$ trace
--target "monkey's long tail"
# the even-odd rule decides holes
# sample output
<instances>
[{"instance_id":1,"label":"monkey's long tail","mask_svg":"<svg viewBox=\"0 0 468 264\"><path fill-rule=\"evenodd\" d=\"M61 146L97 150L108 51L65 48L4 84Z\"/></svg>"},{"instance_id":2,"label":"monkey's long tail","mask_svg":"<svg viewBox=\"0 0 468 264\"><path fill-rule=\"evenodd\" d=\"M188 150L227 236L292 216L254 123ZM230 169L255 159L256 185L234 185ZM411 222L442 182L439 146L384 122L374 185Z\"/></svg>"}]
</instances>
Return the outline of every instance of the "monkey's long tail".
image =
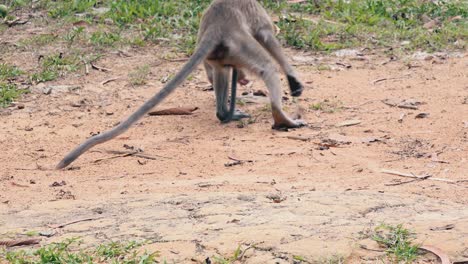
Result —
<instances>
[{"instance_id":1,"label":"monkey's long tail","mask_svg":"<svg viewBox=\"0 0 468 264\"><path fill-rule=\"evenodd\" d=\"M123 133L131 127L136 122L144 116L144 115L161 102L181 84L188 76L208 55L215 47L217 43L217 41L213 39L202 39L198 45L198 49L194 53L189 60L172 80L160 91L146 102L136 111L124 121L109 131L99 134L88 139L72 151L61 160L56 167L56 169L60 169L64 168L70 164L82 154L94 146L105 142Z\"/></svg>"}]
</instances>

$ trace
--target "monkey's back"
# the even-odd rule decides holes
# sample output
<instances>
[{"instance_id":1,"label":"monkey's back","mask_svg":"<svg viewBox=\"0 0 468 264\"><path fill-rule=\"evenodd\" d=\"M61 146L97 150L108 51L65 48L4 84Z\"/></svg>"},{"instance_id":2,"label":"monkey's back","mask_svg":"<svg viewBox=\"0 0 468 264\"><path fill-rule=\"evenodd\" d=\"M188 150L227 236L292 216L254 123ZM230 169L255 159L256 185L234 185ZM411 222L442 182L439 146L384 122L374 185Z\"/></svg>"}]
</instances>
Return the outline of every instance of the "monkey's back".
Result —
<instances>
[{"instance_id":1,"label":"monkey's back","mask_svg":"<svg viewBox=\"0 0 468 264\"><path fill-rule=\"evenodd\" d=\"M208 30L215 32L212 34L221 36L228 32L235 34L237 30L241 31L243 33L250 33L257 32L262 29L273 30L273 24L266 10L255 0L214 0L205 12L200 23L199 37L203 35ZM224 21L220 23L217 21ZM217 22L219 23L214 23L213 21Z\"/></svg>"}]
</instances>

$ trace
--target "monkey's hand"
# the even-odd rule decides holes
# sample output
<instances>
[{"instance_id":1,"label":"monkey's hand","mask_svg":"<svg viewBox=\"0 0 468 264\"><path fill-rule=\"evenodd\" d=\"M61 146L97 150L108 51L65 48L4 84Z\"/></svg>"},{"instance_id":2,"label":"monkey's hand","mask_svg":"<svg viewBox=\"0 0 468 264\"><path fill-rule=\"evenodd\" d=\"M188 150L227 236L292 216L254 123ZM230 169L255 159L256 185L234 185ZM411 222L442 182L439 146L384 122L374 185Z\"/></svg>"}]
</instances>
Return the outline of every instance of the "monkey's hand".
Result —
<instances>
[{"instance_id":1,"label":"monkey's hand","mask_svg":"<svg viewBox=\"0 0 468 264\"><path fill-rule=\"evenodd\" d=\"M287 77L289 85L291 92L291 96L296 97L300 96L302 93L304 88L302 84L295 76L289 75Z\"/></svg>"}]
</instances>

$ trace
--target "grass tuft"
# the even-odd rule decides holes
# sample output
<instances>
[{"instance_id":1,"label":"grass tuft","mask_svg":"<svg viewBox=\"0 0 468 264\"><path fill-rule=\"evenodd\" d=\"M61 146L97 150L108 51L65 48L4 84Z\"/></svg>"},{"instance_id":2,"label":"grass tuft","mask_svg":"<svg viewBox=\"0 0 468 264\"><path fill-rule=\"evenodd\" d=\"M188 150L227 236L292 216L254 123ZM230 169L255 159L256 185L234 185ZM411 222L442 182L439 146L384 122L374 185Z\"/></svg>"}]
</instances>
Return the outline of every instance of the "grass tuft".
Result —
<instances>
[{"instance_id":1,"label":"grass tuft","mask_svg":"<svg viewBox=\"0 0 468 264\"><path fill-rule=\"evenodd\" d=\"M417 259L418 255L418 251L419 245L415 245L411 242L415 239L415 234L407 229L403 228L402 224L395 226L385 224L381 224L380 226L376 227L375 232L372 238L375 241L380 245L385 248L389 258L393 260L397 263L410 263Z\"/></svg>"},{"instance_id":2,"label":"grass tuft","mask_svg":"<svg viewBox=\"0 0 468 264\"><path fill-rule=\"evenodd\" d=\"M76 264L87 263L105 263L128 264L145 264L160 263L156 260L159 256L158 252L150 253L139 250L144 244L132 241L127 243L111 242L107 244L103 244L93 248L83 249L80 241L75 238L71 238L58 243L53 243L34 250L0 251L0 263L3 260L13 264L31 264L72 263Z\"/></svg>"}]
</instances>

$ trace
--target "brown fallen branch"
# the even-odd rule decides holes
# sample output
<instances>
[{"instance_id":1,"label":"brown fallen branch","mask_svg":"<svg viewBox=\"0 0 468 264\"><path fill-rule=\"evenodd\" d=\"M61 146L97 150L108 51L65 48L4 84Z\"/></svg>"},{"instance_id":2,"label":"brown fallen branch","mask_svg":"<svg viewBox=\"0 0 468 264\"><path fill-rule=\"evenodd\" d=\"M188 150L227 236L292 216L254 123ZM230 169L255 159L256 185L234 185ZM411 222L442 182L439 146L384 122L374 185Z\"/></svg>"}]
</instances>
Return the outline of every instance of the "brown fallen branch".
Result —
<instances>
[{"instance_id":1,"label":"brown fallen branch","mask_svg":"<svg viewBox=\"0 0 468 264\"><path fill-rule=\"evenodd\" d=\"M85 75L89 75L89 71L88 62L86 60L82 59L81 60L83 63L85 67Z\"/></svg>"},{"instance_id":2,"label":"brown fallen branch","mask_svg":"<svg viewBox=\"0 0 468 264\"><path fill-rule=\"evenodd\" d=\"M306 142L310 141L311 139L310 137L294 136L287 136L286 138L288 139L301 141Z\"/></svg>"},{"instance_id":3,"label":"brown fallen branch","mask_svg":"<svg viewBox=\"0 0 468 264\"><path fill-rule=\"evenodd\" d=\"M232 167L237 165L241 165L245 163L252 163L255 161L251 160L242 160L229 156L228 155L228 159L233 161L234 162L224 163L225 167Z\"/></svg>"},{"instance_id":4,"label":"brown fallen branch","mask_svg":"<svg viewBox=\"0 0 468 264\"><path fill-rule=\"evenodd\" d=\"M405 75L407 76L398 77L382 78L377 79L372 81L372 84L375 85L381 82L392 80L398 80L405 79L409 76Z\"/></svg>"},{"instance_id":5,"label":"brown fallen branch","mask_svg":"<svg viewBox=\"0 0 468 264\"><path fill-rule=\"evenodd\" d=\"M25 188L29 188L29 186L27 185L19 184L15 182L11 182L11 185L17 187Z\"/></svg>"},{"instance_id":6,"label":"brown fallen branch","mask_svg":"<svg viewBox=\"0 0 468 264\"><path fill-rule=\"evenodd\" d=\"M26 239L8 240L9 241L4 240L0 240L0 246L12 247L19 246L30 245L39 244L41 240L40 238L35 238L33 239Z\"/></svg>"},{"instance_id":7,"label":"brown fallen branch","mask_svg":"<svg viewBox=\"0 0 468 264\"><path fill-rule=\"evenodd\" d=\"M93 63L91 63L91 67L96 70L103 72L109 72L112 70L102 67L98 66Z\"/></svg>"},{"instance_id":8,"label":"brown fallen branch","mask_svg":"<svg viewBox=\"0 0 468 264\"><path fill-rule=\"evenodd\" d=\"M103 86L106 84L117 80L121 78L119 77L114 77L116 78L111 78L106 80L101 83L102 87Z\"/></svg>"},{"instance_id":9,"label":"brown fallen branch","mask_svg":"<svg viewBox=\"0 0 468 264\"><path fill-rule=\"evenodd\" d=\"M403 182L399 182L395 183L383 184L386 186L395 186L402 185L414 182L420 180L418 179L414 179L407 181Z\"/></svg>"},{"instance_id":10,"label":"brown fallen branch","mask_svg":"<svg viewBox=\"0 0 468 264\"><path fill-rule=\"evenodd\" d=\"M440 249L436 247L428 245L424 245L426 246L422 246L419 248L429 252L430 252L436 255L440 259L441 263L442 264L451 264L450 260L448 255Z\"/></svg>"},{"instance_id":11,"label":"brown fallen branch","mask_svg":"<svg viewBox=\"0 0 468 264\"><path fill-rule=\"evenodd\" d=\"M131 153L126 152L125 153L109 157L97 159L92 162L93 163L98 163L102 161L115 159L117 158L121 158L131 156L136 154L139 152L129 152Z\"/></svg>"},{"instance_id":12,"label":"brown fallen branch","mask_svg":"<svg viewBox=\"0 0 468 264\"><path fill-rule=\"evenodd\" d=\"M196 107L178 107L176 108L171 108L162 110L154 111L147 114L151 116L171 115L192 115L194 111L198 110L200 108Z\"/></svg>"},{"instance_id":13,"label":"brown fallen branch","mask_svg":"<svg viewBox=\"0 0 468 264\"><path fill-rule=\"evenodd\" d=\"M116 151L112 150L110 151L106 151L107 153L112 154L124 155L129 154L131 154L127 156L133 156L142 158L152 160L157 160L157 158L159 158L172 159L169 157L158 155L156 155L152 156L144 154L140 152L134 152Z\"/></svg>"},{"instance_id":14,"label":"brown fallen branch","mask_svg":"<svg viewBox=\"0 0 468 264\"><path fill-rule=\"evenodd\" d=\"M88 218L77 220L76 220L62 224L56 225L49 225L49 227L54 229L58 228L62 228L66 226L82 222L92 221L101 219L104 217L101 217L97 218Z\"/></svg>"},{"instance_id":15,"label":"brown fallen branch","mask_svg":"<svg viewBox=\"0 0 468 264\"><path fill-rule=\"evenodd\" d=\"M439 178L435 178L431 176L433 175L422 175L420 176L408 173L400 172L386 169L382 169L381 172L387 174L403 177L410 178L412 178L420 180L427 180L440 181L450 183L457 183L457 181L447 179Z\"/></svg>"}]
</instances>

